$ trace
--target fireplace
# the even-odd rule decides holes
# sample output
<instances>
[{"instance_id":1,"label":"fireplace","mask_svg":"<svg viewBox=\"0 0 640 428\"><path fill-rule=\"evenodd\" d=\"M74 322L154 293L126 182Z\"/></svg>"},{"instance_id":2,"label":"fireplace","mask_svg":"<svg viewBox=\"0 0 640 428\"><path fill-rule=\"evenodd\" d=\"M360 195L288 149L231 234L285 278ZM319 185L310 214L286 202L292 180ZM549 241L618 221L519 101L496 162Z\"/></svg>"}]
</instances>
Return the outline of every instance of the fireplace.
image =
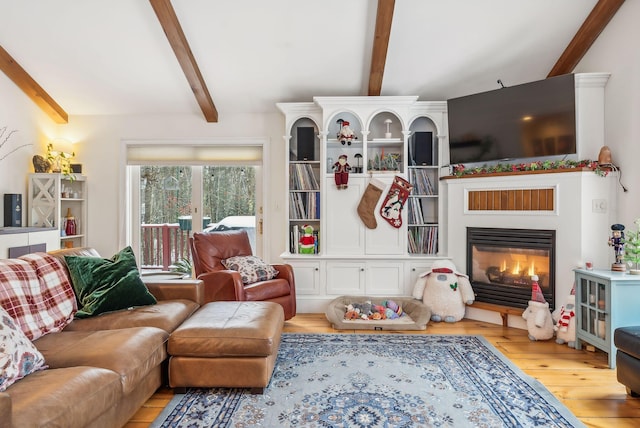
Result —
<instances>
[{"instance_id":1,"label":"fireplace","mask_svg":"<svg viewBox=\"0 0 640 428\"><path fill-rule=\"evenodd\" d=\"M532 275L538 275L538 282L545 299L553 311L555 296L555 230L487 228L467 227L467 271L476 296L476 301L526 309L532 294Z\"/></svg>"}]
</instances>

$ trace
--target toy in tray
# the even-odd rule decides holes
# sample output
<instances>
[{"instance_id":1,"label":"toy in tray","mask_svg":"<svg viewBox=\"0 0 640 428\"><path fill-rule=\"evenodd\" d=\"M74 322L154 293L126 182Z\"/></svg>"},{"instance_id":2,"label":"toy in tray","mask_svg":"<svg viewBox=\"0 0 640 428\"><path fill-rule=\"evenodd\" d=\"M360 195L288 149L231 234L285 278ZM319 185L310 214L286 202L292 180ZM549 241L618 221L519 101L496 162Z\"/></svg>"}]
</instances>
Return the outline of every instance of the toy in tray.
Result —
<instances>
[{"instance_id":1,"label":"toy in tray","mask_svg":"<svg viewBox=\"0 0 640 428\"><path fill-rule=\"evenodd\" d=\"M344 318L348 320L377 320L396 319L406 315L405 314L401 306L392 300L385 300L378 304L374 304L369 299L361 303L357 302L346 305Z\"/></svg>"}]
</instances>

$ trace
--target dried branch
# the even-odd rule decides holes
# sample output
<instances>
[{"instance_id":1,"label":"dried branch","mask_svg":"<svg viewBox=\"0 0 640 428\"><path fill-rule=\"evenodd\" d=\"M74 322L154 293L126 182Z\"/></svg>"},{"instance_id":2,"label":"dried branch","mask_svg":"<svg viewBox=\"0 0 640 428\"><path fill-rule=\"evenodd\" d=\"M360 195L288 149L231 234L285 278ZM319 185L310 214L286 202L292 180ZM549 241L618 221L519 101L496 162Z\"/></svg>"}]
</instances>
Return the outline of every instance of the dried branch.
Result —
<instances>
[{"instance_id":1,"label":"dried branch","mask_svg":"<svg viewBox=\"0 0 640 428\"><path fill-rule=\"evenodd\" d=\"M14 133L18 132L18 130L12 130L7 133L8 128L8 126L0 127L0 149L6 144ZM22 148L33 145L30 143L26 143L28 144L23 144L11 150L7 153L1 156L0 157L0 162L6 158L13 153Z\"/></svg>"},{"instance_id":2,"label":"dried branch","mask_svg":"<svg viewBox=\"0 0 640 428\"><path fill-rule=\"evenodd\" d=\"M19 146L10 151L4 155L0 157L0 161L4 160L6 158L13 153L22 148L33 145L31 143L27 143Z\"/></svg>"},{"instance_id":3,"label":"dried branch","mask_svg":"<svg viewBox=\"0 0 640 428\"><path fill-rule=\"evenodd\" d=\"M0 144L0 148L2 148L12 135L13 134L19 131L16 130L13 130L8 133L4 139L2 139L4 135L7 130L7 128L9 127L5 126L1 128L0 129L0 138L2 141Z\"/></svg>"}]
</instances>

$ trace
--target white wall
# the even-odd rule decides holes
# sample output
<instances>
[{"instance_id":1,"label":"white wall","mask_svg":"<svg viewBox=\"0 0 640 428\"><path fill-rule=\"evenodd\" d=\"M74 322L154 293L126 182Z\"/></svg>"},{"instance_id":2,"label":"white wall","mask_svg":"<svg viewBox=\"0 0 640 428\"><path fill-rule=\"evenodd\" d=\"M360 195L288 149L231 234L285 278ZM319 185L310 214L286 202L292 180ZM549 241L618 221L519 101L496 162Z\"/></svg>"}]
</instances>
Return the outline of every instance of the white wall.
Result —
<instances>
[{"instance_id":1,"label":"white wall","mask_svg":"<svg viewBox=\"0 0 640 428\"><path fill-rule=\"evenodd\" d=\"M68 125L56 125L43 114L4 74L0 73L0 127L7 125L9 129L19 129L19 134L0 150L0 157L12 144L33 143L32 149L22 149L0 162L0 193L22 193L26 196L26 175L33 171L30 158L36 153L44 153L48 138L63 137L79 142L77 149L77 161L82 163L89 180L89 245L94 246L104 255L111 255L119 249L122 220L118 218L123 197L119 192L119 170L121 139L163 138L258 137L269 139L271 145L267 168L269 182L265 183L265 206L267 258L274 261L285 248L286 232L283 206L286 202L283 179L284 157L284 118L274 109L273 114L259 115L225 115L223 108L218 124L207 124L200 115L140 117L71 117ZM612 72L605 91L605 143L611 147L614 160L623 170L622 181L630 191L618 195L620 217L617 221L627 225L640 215L640 170L634 164L640 158L640 53L636 41L640 39L640 29L637 25L637 18L640 14L640 1L627 1L623 5L591 49L576 68L575 72Z\"/></svg>"},{"instance_id":2,"label":"white wall","mask_svg":"<svg viewBox=\"0 0 640 428\"><path fill-rule=\"evenodd\" d=\"M0 192L0 213L4 213L4 193L17 193L23 195L23 224L26 224L27 173L33 172L31 157L37 153L44 154L46 149L45 136L55 134L57 127L15 84L2 73L0 73L0 128L7 127L6 131L0 138L1 145L11 131L16 130L0 149ZM25 144L29 145L9 154L13 150ZM0 227L5 224L0 223Z\"/></svg>"},{"instance_id":3,"label":"white wall","mask_svg":"<svg viewBox=\"0 0 640 428\"><path fill-rule=\"evenodd\" d=\"M34 144L19 150L0 162L0 195L6 193L21 193L24 199L23 224L27 224L27 174L34 171L31 159L34 154L45 154L47 142L55 138L65 138L75 143L76 162L83 164L83 174L87 176L88 198L88 244L107 257L118 251L123 246L124 222L120 215L124 197L121 191L123 157L121 140L136 139L174 139L257 138L268 140L265 157L264 207L265 233L265 260L277 261L286 247L286 232L283 206L286 201L284 187L284 117L274 106L272 114L254 115L220 115L219 123L207 123L201 115L167 116L70 116L68 124L60 125L54 123L18 88L4 74L0 73L0 128L7 125L9 130L19 130L0 150L0 158L13 148L26 143ZM0 197L0 210L4 200Z\"/></svg>"},{"instance_id":4,"label":"white wall","mask_svg":"<svg viewBox=\"0 0 640 428\"><path fill-rule=\"evenodd\" d=\"M623 192L620 186L617 187L618 197L617 222L634 228L633 221L640 216L640 170L636 164L640 157L640 51L636 42L640 39L640 28L637 24L640 16L640 1L627 1L621 7L608 25L576 68L574 72L610 72L611 76L605 89L605 140L602 144L611 147L613 162L622 169L622 183L628 188L628 192Z\"/></svg>"},{"instance_id":5,"label":"white wall","mask_svg":"<svg viewBox=\"0 0 640 428\"><path fill-rule=\"evenodd\" d=\"M274 113L261 115L221 115L218 123L207 123L201 115L165 116L73 116L67 126L69 133L75 135L79 142L76 146L77 160L83 164L83 174L87 176L89 228L89 245L94 247L102 254L113 254L124 245L124 219L120 218L125 200L121 192L124 157L122 141L143 139L158 140L184 140L227 138L239 139L246 138L259 138L268 140L269 147L265 147L265 226L265 259L275 262L285 246L283 210L284 198L284 174L279 173L284 167L284 118L274 107Z\"/></svg>"}]
</instances>

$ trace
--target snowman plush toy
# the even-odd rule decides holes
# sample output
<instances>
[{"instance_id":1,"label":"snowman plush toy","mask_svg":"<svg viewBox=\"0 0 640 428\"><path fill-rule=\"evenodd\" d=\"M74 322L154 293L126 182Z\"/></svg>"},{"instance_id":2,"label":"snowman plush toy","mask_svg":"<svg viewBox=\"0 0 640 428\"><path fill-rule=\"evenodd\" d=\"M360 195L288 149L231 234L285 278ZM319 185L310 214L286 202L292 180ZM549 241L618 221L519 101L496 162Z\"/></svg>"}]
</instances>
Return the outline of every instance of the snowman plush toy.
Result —
<instances>
[{"instance_id":1,"label":"snowman plush toy","mask_svg":"<svg viewBox=\"0 0 640 428\"><path fill-rule=\"evenodd\" d=\"M556 332L556 343L561 344L566 344L571 348L575 348L576 336L575 302L575 287L571 289L571 293L568 297L566 304L560 308L559 315L554 328Z\"/></svg>"},{"instance_id":2,"label":"snowman plush toy","mask_svg":"<svg viewBox=\"0 0 640 428\"><path fill-rule=\"evenodd\" d=\"M431 320L435 322L443 322L452 323L460 320L465 316L466 305L472 304L475 299L473 290L467 275L458 272L454 264L449 260L437 260L433 264L431 269L421 274L414 287L413 297L421 300L431 311Z\"/></svg>"},{"instance_id":3,"label":"snowman plush toy","mask_svg":"<svg viewBox=\"0 0 640 428\"><path fill-rule=\"evenodd\" d=\"M532 296L527 308L522 315L523 318L527 323L528 336L531 341L544 340L552 339L554 332L554 325L552 315L549 308L549 304L545 299L538 282L538 275L532 275Z\"/></svg>"}]
</instances>

